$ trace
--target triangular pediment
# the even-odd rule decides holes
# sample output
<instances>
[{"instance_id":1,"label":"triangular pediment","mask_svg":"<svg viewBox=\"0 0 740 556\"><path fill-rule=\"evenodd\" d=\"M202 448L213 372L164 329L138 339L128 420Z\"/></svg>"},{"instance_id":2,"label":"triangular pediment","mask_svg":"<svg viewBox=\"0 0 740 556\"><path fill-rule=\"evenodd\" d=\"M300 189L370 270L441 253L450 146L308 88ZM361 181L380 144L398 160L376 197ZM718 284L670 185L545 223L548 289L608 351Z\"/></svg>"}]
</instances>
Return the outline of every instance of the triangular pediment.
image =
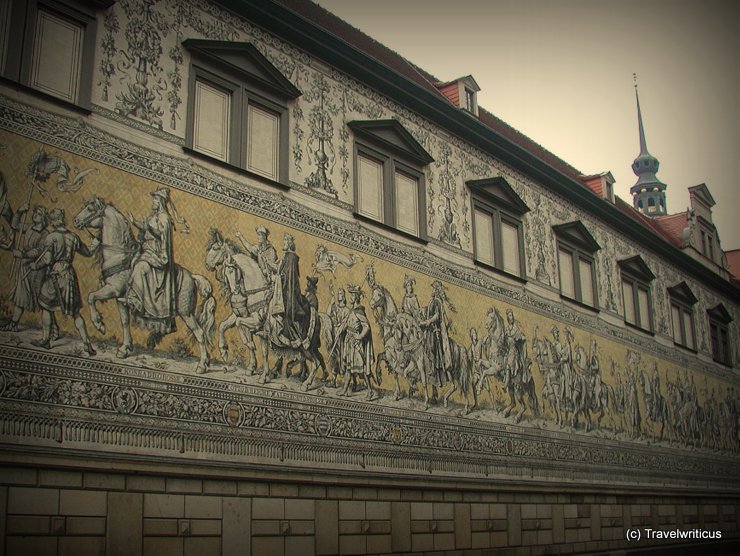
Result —
<instances>
[{"instance_id":1,"label":"triangular pediment","mask_svg":"<svg viewBox=\"0 0 740 556\"><path fill-rule=\"evenodd\" d=\"M593 253L601 248L585 226L579 220L574 222L563 224L553 226L553 230L559 238L580 248L587 252Z\"/></svg>"},{"instance_id":2,"label":"triangular pediment","mask_svg":"<svg viewBox=\"0 0 740 556\"><path fill-rule=\"evenodd\" d=\"M685 281L683 281L673 286L668 288L670 295L678 300L683 302L689 305L694 305L698 300L693 293Z\"/></svg>"},{"instance_id":3,"label":"triangular pediment","mask_svg":"<svg viewBox=\"0 0 740 556\"><path fill-rule=\"evenodd\" d=\"M261 54L253 44L246 42L237 42L188 39L183 42L183 46L187 49L196 60L200 59L217 66L238 78L245 79L258 84L268 91L285 99L293 99L298 97L302 94L265 56Z\"/></svg>"},{"instance_id":4,"label":"triangular pediment","mask_svg":"<svg viewBox=\"0 0 740 556\"><path fill-rule=\"evenodd\" d=\"M691 187L688 189L691 197L694 197L701 201L703 204L709 208L713 207L716 203L711 194L708 188L705 183L701 183L701 184Z\"/></svg>"},{"instance_id":5,"label":"triangular pediment","mask_svg":"<svg viewBox=\"0 0 740 556\"><path fill-rule=\"evenodd\" d=\"M529 208L504 178L498 177L473 180L466 182L474 196L490 202L499 207L507 209L517 215L521 215L529 211Z\"/></svg>"},{"instance_id":6,"label":"triangular pediment","mask_svg":"<svg viewBox=\"0 0 740 556\"><path fill-rule=\"evenodd\" d=\"M638 278L646 282L652 281L655 277L640 255L635 256L618 262L618 263L622 271L635 278Z\"/></svg>"},{"instance_id":7,"label":"triangular pediment","mask_svg":"<svg viewBox=\"0 0 740 556\"><path fill-rule=\"evenodd\" d=\"M711 318L724 324L729 324L733 320L730 314L722 303L708 310L707 312L710 317Z\"/></svg>"},{"instance_id":8,"label":"triangular pediment","mask_svg":"<svg viewBox=\"0 0 740 556\"><path fill-rule=\"evenodd\" d=\"M355 134L395 152L422 166L429 164L435 160L431 156L397 120L390 119L386 120L354 121L347 123Z\"/></svg>"}]
</instances>

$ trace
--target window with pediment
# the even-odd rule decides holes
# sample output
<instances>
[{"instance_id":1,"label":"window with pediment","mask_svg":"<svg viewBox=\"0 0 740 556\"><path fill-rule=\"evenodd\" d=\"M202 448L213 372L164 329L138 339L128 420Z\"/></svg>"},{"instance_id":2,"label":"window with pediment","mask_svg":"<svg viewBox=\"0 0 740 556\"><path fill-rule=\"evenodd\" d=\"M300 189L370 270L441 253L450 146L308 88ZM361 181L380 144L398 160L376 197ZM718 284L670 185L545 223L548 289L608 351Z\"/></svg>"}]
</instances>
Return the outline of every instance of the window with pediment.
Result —
<instances>
[{"instance_id":1,"label":"window with pediment","mask_svg":"<svg viewBox=\"0 0 740 556\"><path fill-rule=\"evenodd\" d=\"M620 268L624 314L625 323L648 332L652 332L654 319L652 305L651 284L655 277L641 257L637 256L618 262Z\"/></svg>"},{"instance_id":2,"label":"window with pediment","mask_svg":"<svg viewBox=\"0 0 740 556\"><path fill-rule=\"evenodd\" d=\"M684 281L668 289L671 311L672 336L675 344L694 351L696 350L696 339L693 307L696 303L697 299Z\"/></svg>"},{"instance_id":3,"label":"window with pediment","mask_svg":"<svg viewBox=\"0 0 740 556\"><path fill-rule=\"evenodd\" d=\"M379 223L413 237L426 240L426 207L424 167L433 162L432 158L397 120L350 121L348 125L354 133L355 184L354 193L355 212L358 216Z\"/></svg>"},{"instance_id":4,"label":"window with pediment","mask_svg":"<svg viewBox=\"0 0 740 556\"><path fill-rule=\"evenodd\" d=\"M557 238L558 260L561 296L591 308L598 308L598 299L595 266L595 254L601 248L582 223L578 221L552 227Z\"/></svg>"},{"instance_id":5,"label":"window with pediment","mask_svg":"<svg viewBox=\"0 0 740 556\"><path fill-rule=\"evenodd\" d=\"M713 308L708 310L707 313L709 324L712 355L714 360L725 365L732 366L732 354L730 338L730 325L732 318L726 308L721 303Z\"/></svg>"},{"instance_id":6,"label":"window with pediment","mask_svg":"<svg viewBox=\"0 0 740 556\"><path fill-rule=\"evenodd\" d=\"M521 278L526 277L523 228L522 217L529 209L503 177L468 181L472 199L474 258L478 264Z\"/></svg>"},{"instance_id":7,"label":"window with pediment","mask_svg":"<svg viewBox=\"0 0 740 556\"><path fill-rule=\"evenodd\" d=\"M183 44L191 55L188 114L186 144L193 151L276 182L288 184L288 102L302 93L250 43L242 43L188 39Z\"/></svg>"},{"instance_id":8,"label":"window with pediment","mask_svg":"<svg viewBox=\"0 0 740 556\"><path fill-rule=\"evenodd\" d=\"M96 10L108 8L113 4L113 0L33 0L11 1L0 2L0 74L7 79L49 96L89 110L93 76L96 23Z\"/></svg>"}]
</instances>

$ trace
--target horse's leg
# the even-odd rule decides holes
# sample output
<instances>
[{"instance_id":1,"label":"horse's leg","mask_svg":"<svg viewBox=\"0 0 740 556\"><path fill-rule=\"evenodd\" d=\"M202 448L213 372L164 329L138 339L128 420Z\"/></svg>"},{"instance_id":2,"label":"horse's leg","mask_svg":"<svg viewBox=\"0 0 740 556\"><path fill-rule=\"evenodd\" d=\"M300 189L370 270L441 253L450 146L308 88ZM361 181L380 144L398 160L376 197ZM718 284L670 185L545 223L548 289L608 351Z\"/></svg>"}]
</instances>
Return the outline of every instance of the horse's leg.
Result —
<instances>
[{"instance_id":1,"label":"horse's leg","mask_svg":"<svg viewBox=\"0 0 740 556\"><path fill-rule=\"evenodd\" d=\"M181 314L180 315L187 327L191 330L199 346L200 352L200 356L196 371L197 374L203 374L207 372L208 366L208 354L205 339L205 335L200 325L192 314L185 315Z\"/></svg>"},{"instance_id":2,"label":"horse's leg","mask_svg":"<svg viewBox=\"0 0 740 556\"><path fill-rule=\"evenodd\" d=\"M130 315L128 306L124 303L117 300L117 305L122 327L123 340L121 345L116 352L116 357L123 359L129 356L133 350L133 344L130 329Z\"/></svg>"},{"instance_id":3,"label":"horse's leg","mask_svg":"<svg viewBox=\"0 0 740 556\"><path fill-rule=\"evenodd\" d=\"M106 331L105 325L97 307L97 302L102 301L106 301L110 299L118 297L118 291L111 285L107 283L101 287L88 295L88 302L91 320L91 322L97 331L101 334L105 335Z\"/></svg>"},{"instance_id":4,"label":"horse's leg","mask_svg":"<svg viewBox=\"0 0 740 556\"><path fill-rule=\"evenodd\" d=\"M231 328L234 327L237 320L236 314L232 312L227 318L219 324L218 333L218 344L221 357L225 363L228 356L228 345L225 338L225 332Z\"/></svg>"},{"instance_id":5,"label":"horse's leg","mask_svg":"<svg viewBox=\"0 0 740 556\"><path fill-rule=\"evenodd\" d=\"M454 380L450 380L450 386L445 393L443 399L443 404L446 409L448 407L449 399L453 393L457 390L456 382Z\"/></svg>"},{"instance_id":6,"label":"horse's leg","mask_svg":"<svg viewBox=\"0 0 740 556\"><path fill-rule=\"evenodd\" d=\"M310 370L307 375L306 379L302 382L301 387L301 391L308 392L312 384L317 371L319 365L315 359L310 359L304 358L303 361L307 363L304 364L308 365L308 361L310 361Z\"/></svg>"}]
</instances>

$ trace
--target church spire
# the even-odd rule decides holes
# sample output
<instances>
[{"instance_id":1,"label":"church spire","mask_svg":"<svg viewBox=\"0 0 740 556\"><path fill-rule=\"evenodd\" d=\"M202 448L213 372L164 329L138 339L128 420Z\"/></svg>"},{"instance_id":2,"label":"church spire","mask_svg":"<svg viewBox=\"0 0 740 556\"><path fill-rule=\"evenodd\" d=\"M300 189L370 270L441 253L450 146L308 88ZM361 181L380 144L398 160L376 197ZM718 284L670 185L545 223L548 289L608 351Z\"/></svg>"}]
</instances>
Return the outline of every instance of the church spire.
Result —
<instances>
[{"instance_id":1,"label":"church spire","mask_svg":"<svg viewBox=\"0 0 740 556\"><path fill-rule=\"evenodd\" d=\"M640 152L632 165L633 172L638 176L637 182L631 187L630 191L633 197L633 203L635 208L648 216L661 216L667 214L666 199L665 191L667 186L658 179L655 175L659 167L659 160L651 155L647 148L637 85L636 74L633 74L638 117Z\"/></svg>"}]
</instances>

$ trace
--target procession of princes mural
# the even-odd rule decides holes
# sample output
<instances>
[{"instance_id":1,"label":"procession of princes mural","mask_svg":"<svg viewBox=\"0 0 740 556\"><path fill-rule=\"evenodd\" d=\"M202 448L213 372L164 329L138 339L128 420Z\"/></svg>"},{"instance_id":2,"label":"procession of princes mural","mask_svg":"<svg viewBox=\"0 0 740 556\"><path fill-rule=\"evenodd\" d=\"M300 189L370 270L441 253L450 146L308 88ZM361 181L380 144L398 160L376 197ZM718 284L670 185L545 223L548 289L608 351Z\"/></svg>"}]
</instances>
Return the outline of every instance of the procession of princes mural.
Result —
<instances>
[{"instance_id":1,"label":"procession of princes mural","mask_svg":"<svg viewBox=\"0 0 740 556\"><path fill-rule=\"evenodd\" d=\"M102 190L98 168L78 169L57 155L38 149L25 170L28 184L7 182L1 175L2 343L46 351L58 351L90 358L112 358L126 364L204 375L274 388L294 389L318 396L345 397L368 403L574 431L717 450L738 451L738 400L734 387L723 388L714 380L664 363L630 348L620 348L568 325L533 317L523 309L493 300L481 307L485 298L398 266L388 273L389 263L334 246L286 227L274 234L270 224L244 214L229 219L211 218L202 200L191 206L187 194L143 181L114 203L93 192ZM137 216L132 213L147 198L150 212Z\"/></svg>"}]
</instances>

